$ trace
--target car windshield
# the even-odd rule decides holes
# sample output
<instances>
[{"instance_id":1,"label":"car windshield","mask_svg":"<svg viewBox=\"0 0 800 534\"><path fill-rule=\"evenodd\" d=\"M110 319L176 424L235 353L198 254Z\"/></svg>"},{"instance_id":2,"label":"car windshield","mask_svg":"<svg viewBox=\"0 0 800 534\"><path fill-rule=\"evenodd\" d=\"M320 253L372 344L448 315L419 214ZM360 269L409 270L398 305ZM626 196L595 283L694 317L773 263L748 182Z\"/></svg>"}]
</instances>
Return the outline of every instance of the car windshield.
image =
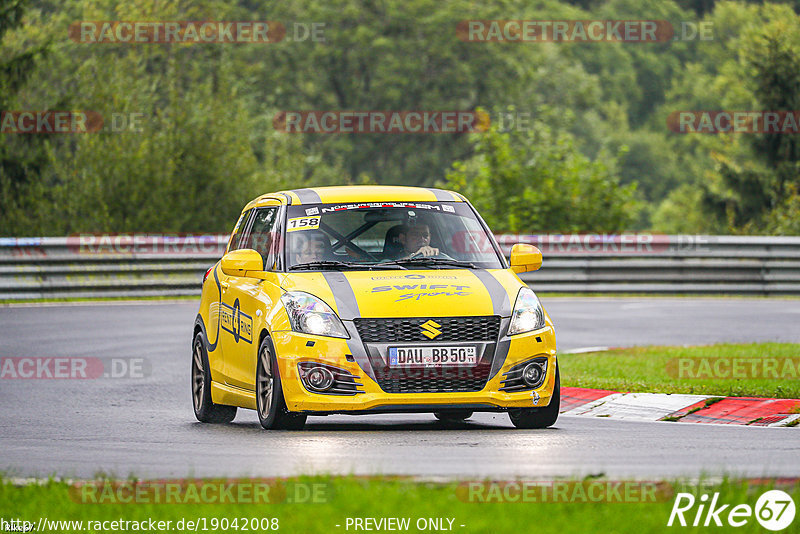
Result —
<instances>
[{"instance_id":1,"label":"car windshield","mask_svg":"<svg viewBox=\"0 0 800 534\"><path fill-rule=\"evenodd\" d=\"M464 202L439 202L401 203L384 202L380 203L325 204L289 206L287 213L286 236L286 263L289 270L361 269L366 268L406 269L499 268L503 267L493 239L486 231L470 207Z\"/></svg>"}]
</instances>

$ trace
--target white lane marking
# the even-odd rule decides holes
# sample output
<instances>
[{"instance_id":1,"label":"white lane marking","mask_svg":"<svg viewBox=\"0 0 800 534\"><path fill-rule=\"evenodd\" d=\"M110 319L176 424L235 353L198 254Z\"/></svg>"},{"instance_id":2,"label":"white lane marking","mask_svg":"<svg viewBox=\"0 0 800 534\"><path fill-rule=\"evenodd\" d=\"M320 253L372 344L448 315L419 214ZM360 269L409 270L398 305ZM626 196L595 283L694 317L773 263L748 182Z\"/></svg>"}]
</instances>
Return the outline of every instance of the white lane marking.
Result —
<instances>
[{"instance_id":1,"label":"white lane marking","mask_svg":"<svg viewBox=\"0 0 800 534\"><path fill-rule=\"evenodd\" d=\"M578 354L599 352L603 352L611 350L611 347L601 346L597 346L595 347L585 347L567 350L565 351L559 351L559 353L564 354Z\"/></svg>"},{"instance_id":2,"label":"white lane marking","mask_svg":"<svg viewBox=\"0 0 800 534\"><path fill-rule=\"evenodd\" d=\"M692 405L709 398L708 396L698 395L675 394L637 393L629 393L625 394L613 394L569 411L567 414L630 420L647 421L657 421L674 412Z\"/></svg>"},{"instance_id":3,"label":"white lane marking","mask_svg":"<svg viewBox=\"0 0 800 534\"><path fill-rule=\"evenodd\" d=\"M613 393L577 407L562 413L564 415L583 415L592 410L606 403L623 396L625 394L619 393Z\"/></svg>"},{"instance_id":4,"label":"white lane marking","mask_svg":"<svg viewBox=\"0 0 800 534\"><path fill-rule=\"evenodd\" d=\"M784 427L796 420L800 418L800 414L794 414L787 417L782 420L766 425L768 427Z\"/></svg>"}]
</instances>

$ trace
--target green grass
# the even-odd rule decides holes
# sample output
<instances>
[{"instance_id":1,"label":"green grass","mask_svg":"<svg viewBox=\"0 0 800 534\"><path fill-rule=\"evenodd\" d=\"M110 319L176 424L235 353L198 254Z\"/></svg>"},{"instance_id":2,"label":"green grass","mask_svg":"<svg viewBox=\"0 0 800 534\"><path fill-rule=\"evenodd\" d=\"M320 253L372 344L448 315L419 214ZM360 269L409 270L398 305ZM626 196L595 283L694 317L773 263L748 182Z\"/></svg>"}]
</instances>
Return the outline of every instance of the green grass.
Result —
<instances>
[{"instance_id":1,"label":"green grass","mask_svg":"<svg viewBox=\"0 0 800 534\"><path fill-rule=\"evenodd\" d=\"M710 374L703 374L701 378L691 378L678 371L678 358L755 358L761 361L773 358L791 358L795 362L794 371L800 372L800 344L780 343L754 343L750 344L723 344L694 347L664 347L658 346L617 349L606 352L558 355L563 386L605 389L628 392L684 393L723 396L745 396L800 399L800 374L776 378L709 378ZM701 366L692 364L694 370L699 370Z\"/></svg>"},{"instance_id":2,"label":"green grass","mask_svg":"<svg viewBox=\"0 0 800 534\"><path fill-rule=\"evenodd\" d=\"M692 486L681 482L664 482L643 502L591 502L587 499L575 498L576 493L570 492L568 499L557 502L469 502L467 487L452 483L428 483L392 478L316 477L292 480L287 483L317 484L325 489L325 498L311 503L177 504L128 503L98 504L81 502L78 491L71 493L69 483L52 481L41 485L32 484L16 486L6 481L0 482L0 518L19 518L38 524L39 519L97 521L117 520L136 521L151 519L175 523L182 519L194 521L204 517L210 532L212 518L278 518L279 532L328 534L354 532L345 528L347 518L384 517L411 518L409 532L418 532L415 523L420 518L453 518L453 532L513 534L538 530L563 534L592 532L651 533L664 532L678 490L698 495L720 492L719 503L747 504L753 507L761 494L774 486L770 481L753 482L729 480ZM796 479L778 486L800 503L800 483ZM745 527L734 529L738 532L765 532L752 516ZM707 532L708 528L677 528L682 532ZM686 516L690 523L697 509L696 505ZM604 484L605 480L592 479L584 484ZM75 531L67 527L56 531Z\"/></svg>"}]
</instances>

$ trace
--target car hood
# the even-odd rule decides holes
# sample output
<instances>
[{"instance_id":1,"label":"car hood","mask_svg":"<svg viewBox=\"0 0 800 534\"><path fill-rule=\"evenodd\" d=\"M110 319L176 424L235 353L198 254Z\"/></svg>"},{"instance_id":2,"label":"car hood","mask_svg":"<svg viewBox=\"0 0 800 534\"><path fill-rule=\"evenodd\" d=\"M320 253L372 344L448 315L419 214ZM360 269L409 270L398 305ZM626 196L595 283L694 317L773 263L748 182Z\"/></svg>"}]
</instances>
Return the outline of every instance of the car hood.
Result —
<instances>
[{"instance_id":1,"label":"car hood","mask_svg":"<svg viewBox=\"0 0 800 534\"><path fill-rule=\"evenodd\" d=\"M351 320L357 317L434 317L488 315L510 316L519 288L525 286L512 271L501 269L492 270L438 269L434 270L372 271L335 271L288 273L283 276L280 286L287 291L303 291L319 297L332 307L343 320Z\"/></svg>"}]
</instances>

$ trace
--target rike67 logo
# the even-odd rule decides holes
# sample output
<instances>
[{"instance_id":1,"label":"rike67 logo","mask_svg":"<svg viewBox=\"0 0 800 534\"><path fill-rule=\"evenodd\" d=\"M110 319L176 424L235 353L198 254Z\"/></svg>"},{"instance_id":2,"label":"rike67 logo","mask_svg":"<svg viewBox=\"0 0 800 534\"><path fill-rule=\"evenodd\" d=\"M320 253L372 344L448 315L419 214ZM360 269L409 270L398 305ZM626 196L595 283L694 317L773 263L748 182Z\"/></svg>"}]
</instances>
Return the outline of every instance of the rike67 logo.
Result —
<instances>
[{"instance_id":1,"label":"rike67 logo","mask_svg":"<svg viewBox=\"0 0 800 534\"><path fill-rule=\"evenodd\" d=\"M790 495L780 490L769 490L762 494L757 501L754 508L747 504L739 504L735 505L719 502L720 493L714 493L710 499L708 494L703 494L698 499L691 493L677 493L667 526L688 526L699 527L720 526L741 527L749 523L755 515L756 520L762 527L771 531L782 531L792 524L796 513L795 503Z\"/></svg>"}]
</instances>

